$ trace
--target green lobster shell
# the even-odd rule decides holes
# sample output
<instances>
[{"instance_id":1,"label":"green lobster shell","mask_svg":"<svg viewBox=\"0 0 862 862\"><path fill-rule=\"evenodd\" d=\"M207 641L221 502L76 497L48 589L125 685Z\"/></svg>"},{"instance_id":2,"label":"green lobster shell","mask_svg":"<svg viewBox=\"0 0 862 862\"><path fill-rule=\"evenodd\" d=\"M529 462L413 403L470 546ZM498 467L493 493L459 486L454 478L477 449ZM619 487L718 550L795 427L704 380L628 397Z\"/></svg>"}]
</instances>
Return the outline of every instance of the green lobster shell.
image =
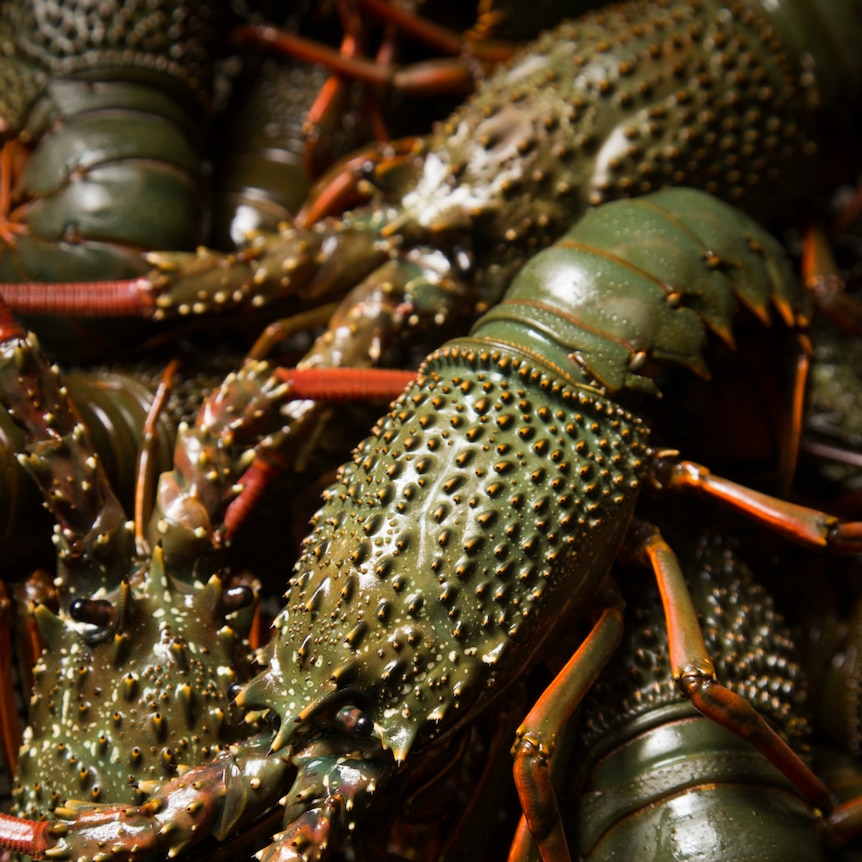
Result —
<instances>
[{"instance_id":1,"label":"green lobster shell","mask_svg":"<svg viewBox=\"0 0 862 862\"><path fill-rule=\"evenodd\" d=\"M144 270L140 250L156 247L191 248L203 238L204 137L201 132L211 98L212 69L219 30L219 10L203 1L142 4L117 0L96 4L50 0L25 0L3 3L0 12L0 82L0 123L5 138L15 135L31 151L12 191L13 205L26 210L27 235L20 236L0 253L0 275L5 281L124 277Z\"/></svg>"},{"instance_id":2,"label":"green lobster shell","mask_svg":"<svg viewBox=\"0 0 862 862\"><path fill-rule=\"evenodd\" d=\"M502 305L479 320L470 335L450 341L427 358L414 381L356 451L327 493L291 578L274 638L262 653L266 668L236 696L240 707L266 711L277 729L157 787L144 805L131 809L97 808L73 820L74 809L58 809L60 821L38 833L46 852L86 857L97 843L108 858L162 852L174 855L211 827L221 837L282 795L280 787L289 763L298 771L284 799L286 828L259 858L263 861L331 858L382 798L413 764L435 752L555 649L562 633L618 601L606 585L655 462L647 424L635 411L649 403L663 374L704 370L703 349L709 330L730 341L737 302L766 317L771 302L792 329L807 321L807 301L776 244L750 218L700 192L676 188L639 200L608 203L524 267ZM152 545L161 536L170 568L203 575L213 556L203 515L219 512L244 446L278 430L287 387L266 363L252 361L213 395L194 428L181 432L173 472L162 477ZM253 794L245 782L227 779L245 764L266 779ZM194 505L173 518L171 501L184 498L183 488ZM616 242L613 229L632 227L631 242ZM176 816L192 831L169 826Z\"/></svg>"},{"instance_id":3,"label":"green lobster shell","mask_svg":"<svg viewBox=\"0 0 862 862\"><path fill-rule=\"evenodd\" d=\"M198 582L193 570L166 558L166 550L154 541L151 554L138 553L133 528L108 482L102 461L56 373L41 359L35 339L7 338L0 350L1 398L11 417L24 428L26 453L18 456L36 482L54 519L59 608L55 611L44 605L29 608L46 647L34 670L34 687L13 790L17 810L32 816L47 814L71 799L132 803L141 800L140 781L168 778L180 764L207 762L225 744L246 736L249 729L231 707L231 685L250 676L250 649L243 639L251 624L252 589L230 594L223 574L213 565ZM130 393L107 410L92 401L83 414L119 422L119 429L134 437L148 412ZM170 506L156 514L154 530L201 508L198 498L185 507L173 496ZM192 533L195 549L201 544L200 531L175 529L165 540L170 551L183 550ZM170 487L183 486L181 463ZM183 423L179 433L186 440L195 434ZM156 423L151 433L165 437L167 432ZM107 445L106 454L123 456ZM93 423L105 435L112 430Z\"/></svg>"},{"instance_id":4,"label":"green lobster shell","mask_svg":"<svg viewBox=\"0 0 862 862\"><path fill-rule=\"evenodd\" d=\"M384 743L403 761L418 735L426 742L505 689L532 662L554 630L546 620L581 614L589 607L624 535L644 470L645 430L636 418L596 394L581 391L548 369L532 366L507 350L453 345L427 361L420 376L344 469L316 518L278 620L269 671L244 690L242 704L269 706L283 716L280 744L289 742L294 728L288 716L304 715L347 690L358 689L374 707Z\"/></svg>"},{"instance_id":5,"label":"green lobster shell","mask_svg":"<svg viewBox=\"0 0 862 862\"><path fill-rule=\"evenodd\" d=\"M490 703L537 661L572 620L589 615L624 540L650 461L647 425L618 401L657 389L641 372L670 364L700 371L708 326L729 338L737 298L761 310L772 299L793 325L804 321L805 298L778 246L752 220L701 192L676 188L640 200L609 203L577 225L554 246L535 256L516 278L503 303L478 321L470 336L450 342L427 358L416 379L360 446L327 494L289 585L274 641L267 649L269 668L243 690L241 706L271 708L282 720L273 748L299 748L344 704L365 710L383 749L368 768L392 755L398 763ZM606 225L634 229L629 242L615 247ZM602 231L611 241L607 253L587 243Z\"/></svg>"},{"instance_id":6,"label":"green lobster shell","mask_svg":"<svg viewBox=\"0 0 862 862\"><path fill-rule=\"evenodd\" d=\"M185 588L164 571L161 548L156 548L148 569L134 586L123 584L114 623L96 638L70 620L40 605L33 611L47 648L34 669L35 691L30 704L30 723L24 736L13 792L16 810L23 816L42 816L70 799L135 803L144 798L138 782L173 777L178 764L207 762L225 745L247 735L237 715L231 715L228 692L234 682L248 676L247 660L231 622L243 630L243 623L229 617L222 580L214 575L205 587Z\"/></svg>"}]
</instances>

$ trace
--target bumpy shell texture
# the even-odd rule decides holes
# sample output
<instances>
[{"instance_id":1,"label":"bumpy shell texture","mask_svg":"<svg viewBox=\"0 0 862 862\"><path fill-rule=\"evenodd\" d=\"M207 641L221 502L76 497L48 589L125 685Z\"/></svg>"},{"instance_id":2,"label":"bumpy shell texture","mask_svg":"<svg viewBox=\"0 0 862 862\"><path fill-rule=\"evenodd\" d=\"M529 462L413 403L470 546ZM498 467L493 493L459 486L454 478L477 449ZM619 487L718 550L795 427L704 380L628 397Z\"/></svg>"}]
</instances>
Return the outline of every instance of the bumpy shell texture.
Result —
<instances>
[{"instance_id":1,"label":"bumpy shell texture","mask_svg":"<svg viewBox=\"0 0 862 862\"><path fill-rule=\"evenodd\" d=\"M471 231L479 258L488 263L483 274L490 295L529 254L561 235L588 206L679 185L702 188L741 207L757 218L775 216L791 193L797 202L805 194L816 149L812 107L818 81L803 74L795 54L806 46L783 46L771 21L757 4L723 3L710 0L620 3L562 24L537 40L478 87L475 95L429 135L422 173L404 200L397 222L406 236Z\"/></svg>"},{"instance_id":2,"label":"bumpy shell texture","mask_svg":"<svg viewBox=\"0 0 862 862\"><path fill-rule=\"evenodd\" d=\"M26 732L13 791L17 813L23 816L40 816L70 799L91 802L141 802L136 782L173 777L177 766L207 762L223 745L248 734L235 715L231 715L228 692L232 683L243 676L236 633L226 624L221 581L215 576L204 589L180 589L163 569L161 549L156 549L148 574L120 603L117 629L97 642L88 642L67 617L59 617L44 607L36 608L36 618L47 647L34 670L37 685L31 703L31 725Z\"/></svg>"},{"instance_id":3,"label":"bumpy shell texture","mask_svg":"<svg viewBox=\"0 0 862 862\"><path fill-rule=\"evenodd\" d=\"M378 735L400 761L418 738L422 743L451 729L470 709L488 702L532 663L556 627L589 608L618 549L636 500L644 466L646 429L629 413L510 350L478 347L466 341L451 342L428 359L416 380L358 449L328 492L292 578L269 652L269 668L243 692L243 706L271 706L283 720L277 746L290 743L297 729L325 704L358 690L374 717Z\"/></svg>"}]
</instances>

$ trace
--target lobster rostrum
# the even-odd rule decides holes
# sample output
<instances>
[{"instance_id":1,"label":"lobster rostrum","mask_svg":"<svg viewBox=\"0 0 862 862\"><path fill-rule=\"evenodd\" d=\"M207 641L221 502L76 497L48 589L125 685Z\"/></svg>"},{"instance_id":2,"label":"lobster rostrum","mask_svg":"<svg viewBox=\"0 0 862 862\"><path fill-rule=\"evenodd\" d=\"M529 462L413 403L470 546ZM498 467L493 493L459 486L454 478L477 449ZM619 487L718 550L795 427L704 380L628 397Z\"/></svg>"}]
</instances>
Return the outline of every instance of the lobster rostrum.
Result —
<instances>
[{"instance_id":1,"label":"lobster rostrum","mask_svg":"<svg viewBox=\"0 0 862 862\"><path fill-rule=\"evenodd\" d=\"M807 322L807 301L776 241L740 213L702 193L681 189L600 207L521 271L502 303L479 321L471 334L436 350L328 491L290 582L274 639L265 651L266 669L239 692L238 705L275 716L277 729L231 747L213 760L161 785L141 785L153 794L140 807L65 806L48 825L15 823L14 847L32 856L121 858L177 852L210 832L222 838L282 797L286 826L261 859L325 859L363 829L363 821L418 758L428 757L541 660L576 619L593 626L585 641L519 731L515 749L516 777L528 822L545 858L565 858L564 840L543 780L555 733L609 659L621 636L621 601L607 572L620 555L654 567L664 597L674 678L698 709L751 739L816 808L831 807L826 789L746 701L718 684L671 550L653 526L632 519L643 487L706 493L761 516L795 540L840 551L859 551L858 528L818 513L759 497L648 444L648 425L629 407L656 393L659 370L677 365L701 372L708 329L728 341L737 300L765 318L772 304L793 329ZM239 378L254 377L239 411L263 435L278 426L279 376L256 361ZM185 545L176 564L206 569L205 529L197 546ZM189 440L179 445L174 463L188 464L200 447ZM219 415L222 392L203 411L216 427L231 423ZM175 558L168 541L178 528L161 524L165 558ZM194 562L188 555L194 546L205 555ZM282 796L293 767L293 787Z\"/></svg>"}]
</instances>

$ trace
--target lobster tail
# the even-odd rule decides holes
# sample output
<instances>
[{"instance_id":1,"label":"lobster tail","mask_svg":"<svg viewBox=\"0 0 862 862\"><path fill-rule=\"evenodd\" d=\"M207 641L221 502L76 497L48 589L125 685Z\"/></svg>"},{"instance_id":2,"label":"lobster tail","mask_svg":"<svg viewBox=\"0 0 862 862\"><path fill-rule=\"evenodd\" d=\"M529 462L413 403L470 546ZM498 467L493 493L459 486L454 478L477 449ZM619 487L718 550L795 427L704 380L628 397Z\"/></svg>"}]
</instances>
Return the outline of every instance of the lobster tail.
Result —
<instances>
[{"instance_id":1,"label":"lobster tail","mask_svg":"<svg viewBox=\"0 0 862 862\"><path fill-rule=\"evenodd\" d=\"M144 5L118 0L94 5L76 0L62 5L38 0L0 5L0 42L15 49L0 55L0 122L5 128L10 156L4 163L4 218L10 226L0 245L0 279L11 282L72 280L77 281L131 277L147 271L140 251L156 247L192 248L205 238L204 157L207 136L200 131L208 116L220 14L201 0Z\"/></svg>"},{"instance_id":2,"label":"lobster tail","mask_svg":"<svg viewBox=\"0 0 862 862\"><path fill-rule=\"evenodd\" d=\"M93 5L82 0L66 1L60 10L55 3L33 0L29 2L6 2L0 9L0 38L15 45L15 54L1 56L0 65L6 85L0 95L0 116L5 121L6 133L20 130L34 101L52 78L73 78L109 72L115 80L149 80L168 91L173 91L190 104L209 104L215 43L218 36L218 14L201 0L181 0L167 4L172 15L173 29L168 39L164 35L165 11L153 4L145 5L118 0Z\"/></svg>"},{"instance_id":3,"label":"lobster tail","mask_svg":"<svg viewBox=\"0 0 862 862\"><path fill-rule=\"evenodd\" d=\"M470 336L490 343L517 344L522 351L539 355L582 382L618 396L626 391L659 394L654 379L660 366L679 365L708 377L703 355L708 329L732 344L732 319L739 300L766 324L773 304L788 327L802 327L808 322L809 302L778 243L762 228L733 207L694 189L671 189L641 198L610 203L587 214L552 247L533 257L514 280L504 299L477 322Z\"/></svg>"}]
</instances>

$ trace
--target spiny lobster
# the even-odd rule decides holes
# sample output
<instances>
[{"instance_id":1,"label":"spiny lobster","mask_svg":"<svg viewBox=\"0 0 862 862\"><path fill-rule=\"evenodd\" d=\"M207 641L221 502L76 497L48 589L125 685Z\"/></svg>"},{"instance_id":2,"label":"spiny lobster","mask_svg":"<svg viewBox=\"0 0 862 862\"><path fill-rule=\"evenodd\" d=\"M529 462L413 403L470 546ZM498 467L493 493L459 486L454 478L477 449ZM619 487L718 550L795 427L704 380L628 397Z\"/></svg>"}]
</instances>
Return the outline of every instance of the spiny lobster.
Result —
<instances>
[{"instance_id":1,"label":"spiny lobster","mask_svg":"<svg viewBox=\"0 0 862 862\"><path fill-rule=\"evenodd\" d=\"M540 223L547 213L539 213L536 217L536 221L531 224L526 236L518 236L519 229L511 228L511 223L507 223L505 218L496 218L492 215L487 215L487 220L493 223L489 231L483 231L480 225L475 248L470 249L475 252L481 252L481 254L476 254L476 259L481 265L476 268L481 272L486 263L493 257L496 252L497 247L494 243L499 241L501 236L505 237L505 232L511 229L516 232L515 241L515 249L512 255L512 260L507 262L503 268L507 271L500 273L494 271L493 263L489 268L490 275L485 280L479 279L479 285L487 288L487 297L480 289L479 299L477 304L480 308L485 304L491 301L488 297L496 297L501 287L507 280L517 264L527 256L533 248L547 241L547 237L541 232L545 229ZM433 310L433 316L444 316L442 310L435 305L436 299L436 295L423 296L424 304L413 302L413 294L409 291L423 287L420 277L420 282L409 286L407 303L402 303L394 302L392 306L397 308L399 314L403 315L409 320L411 315L416 314L417 321L421 319L421 315L423 311L427 310L430 316ZM566 219L574 212L578 211L583 205L583 203L586 198L582 197L579 202L574 205L572 210L565 209L569 204L563 204L564 211L559 217L555 217L550 221L554 222L551 229L557 231L561 230ZM460 245L464 236L456 232L456 240L454 246L449 247L455 250L449 251L449 257L453 258L457 261L464 260L468 260L467 275L473 274L471 269L472 263L469 259L469 256L465 257L461 255L462 249ZM597 105L605 105L610 97L607 92L607 87L602 93L603 87L598 84L592 89L588 88L589 92L598 100ZM528 193L536 192L536 188L541 188L547 177L543 179L537 179L538 174L534 172L529 175L526 185ZM466 174L465 179L468 180L475 179L475 188L480 189L482 184L478 180L484 181L488 179L488 174L483 174L477 179L470 174L474 166L471 163L461 174ZM319 231L309 233L316 243L319 240L325 246L327 233L332 226L327 226ZM525 194L517 200L517 207L513 203L512 208L518 215L522 215L528 201L528 195ZM436 225L429 228L425 225L420 225L415 232L418 237L426 237L436 232ZM426 263L431 254L428 248L424 247L424 239L420 239L416 241L416 245L414 257L418 257L420 251L426 255ZM503 140L488 141L486 146L480 147L480 152L489 152L502 144L508 143L504 136ZM677 39L683 40L681 44L675 46L681 50L691 47L691 43L688 36L684 34ZM408 268L407 274L408 282L410 276L415 275L423 276L423 266L415 269ZM566 122L567 113L559 113L559 122L560 126L569 126L568 131L571 131L571 122ZM408 246L413 242L408 224L405 229L403 243ZM667 23L667 31L669 35L669 45L674 46L672 23ZM500 94L503 90L502 82L489 102L496 100L498 103L501 98ZM790 150L783 153L787 160L785 164L789 164L795 163L794 159L794 155ZM422 169L425 170L425 166L434 164L434 160L427 157L422 160ZM464 289L462 285L457 285L455 281L446 281L444 278L444 285ZM551 160L553 153L552 149L544 149L541 154ZM372 229L368 232L370 235L375 236L377 241L382 241L380 235L375 233L376 229L372 224ZM796 153L802 157L806 154L807 144L800 144L802 152ZM610 194L613 190L603 190L600 189L595 192L599 197L606 193ZM708 3L698 7L699 11L708 10L712 8ZM390 249L384 248L383 250L384 254L389 254L395 247L394 242ZM652 124L659 124L663 117L652 118ZM383 174L386 173L382 170L377 178L382 184L384 180ZM459 188L468 189L472 187L467 183L460 187L456 181L455 185ZM596 68L601 67L602 61L601 57L595 61ZM321 281L312 281L313 288L320 287ZM330 356L338 354L337 346L330 351ZM778 148L781 154L784 150L779 137ZM673 15L668 15L666 19L661 19L670 22L674 21ZM798 141L806 139L804 135L794 139L791 135L788 137ZM309 263L309 269L315 270L317 263ZM383 237L383 246L389 245L388 239ZM480 97L473 105L479 105L483 104ZM532 157L529 153L521 153L518 158L525 156ZM445 136L441 133L437 140L438 144ZM381 218L379 223L383 224L387 222L387 218ZM572 152L568 150L567 158L573 158ZM391 230L387 228L389 233L394 233L396 227L392 227ZM705 39L697 44L700 46L705 46ZM588 180L587 185L588 191L596 191L589 188L589 183L593 180ZM355 273L349 273L345 278L352 278ZM685 100L683 100L681 110L685 111ZM584 112L586 116L590 116L590 112L588 108ZM592 178L595 174L588 171L588 176ZM589 84L590 78L587 74L585 81ZM602 152L604 148L597 145L599 152ZM194 304L193 302L188 304L189 311ZM502 191L508 193L505 189L495 189L495 191ZM407 184L409 188L413 181L411 179ZM492 201L491 208L496 205L496 201ZM360 212L359 218L360 220L365 214ZM296 234L292 234L292 241L296 239ZM381 194L381 200L385 201L386 197ZM278 268L279 277L280 279L282 270ZM839 30L844 34L844 29L839 26ZM539 149L541 150L544 144L540 142ZM412 252L408 252L407 259L411 256ZM610 142L612 135L608 134L608 139ZM538 186L531 186L534 182L538 183ZM380 248L375 248L375 253L379 252ZM727 20L718 22L728 24ZM503 231L502 234L495 233L495 231ZM826 92L832 92L827 86ZM745 188L741 187L743 194L745 193ZM674 86L680 85L677 80ZM284 260L292 260L292 258L288 257ZM556 116L552 110L551 116ZM251 256L253 258L256 253L253 252ZM372 286L379 284L379 282L375 282ZM850 32L849 25L846 32ZM335 246L339 246L336 239ZM278 259L279 266L282 259ZM402 269L401 276L405 275ZM601 143L601 138L599 135L599 143ZM570 103L567 108L572 108ZM336 232L335 237L340 236ZM825 100L829 101L828 95ZM660 98L656 103L661 102ZM499 281L496 280L499 274ZM695 87L695 92L699 92ZM522 162L527 160L522 158ZM347 267L351 266L348 262ZM763 137L769 137L767 134ZM527 83L532 84L529 80ZM549 152L551 156L547 156ZM769 206L768 202L765 206ZM427 276L427 269L425 273Z\"/></svg>"},{"instance_id":2,"label":"spiny lobster","mask_svg":"<svg viewBox=\"0 0 862 862\"><path fill-rule=\"evenodd\" d=\"M156 269L132 282L64 286L5 285L2 293L17 311L143 315L157 319L218 309L253 308L298 293L312 302L341 297L353 286L350 307L378 309L380 292L390 298L380 323L361 345L376 358L386 344L421 328L476 315L496 301L524 259L559 236L588 205L669 185L697 185L729 198L758 216L777 213L787 201L803 198L815 165L815 131L820 109L836 109L856 96L860 75L852 35L859 32L859 8L850 0L830 5L827 15L813 1L774 10L770 4L738 3L726 9L715 0L680 0L661 4L632 2L565 24L529 46L479 87L479 92L423 141L396 146L369 170L368 158L350 162L360 176L340 173L284 233L259 235L236 255L153 254L149 259ZM372 203L337 220L311 225L333 208L331 196L346 183L372 196ZM333 347L322 363L341 352Z\"/></svg>"},{"instance_id":3,"label":"spiny lobster","mask_svg":"<svg viewBox=\"0 0 862 862\"><path fill-rule=\"evenodd\" d=\"M575 619L593 628L519 730L515 747L516 779L529 826L547 860L565 858L565 842L544 777L556 733L607 661L621 636L621 602L607 571L619 555L654 568L664 597L674 678L699 710L749 738L821 811L831 807L828 791L747 702L717 683L672 551L655 528L632 518L642 489L697 492L749 511L796 541L842 551L860 551L859 526L751 493L648 443L648 424L629 408L658 393L656 376L674 365L702 372L707 329L732 342L731 319L738 299L763 319L773 304L791 329L807 323L807 301L774 239L733 209L697 191L678 189L598 208L519 272L504 300L481 319L470 334L436 350L330 488L295 568L262 672L237 693L237 705L273 716L276 726L161 784L139 783L149 797L141 806L95 806L67 802L49 823L11 823L7 845L35 857L120 859L177 852L209 833L223 839L281 798L285 806L285 828L261 859L325 859L364 829L367 820L418 761L435 762L441 748L545 656ZM264 363L253 362L207 402L195 430L181 433L173 473L163 477L150 535L150 575L164 563L171 576L206 577L213 567L212 528L239 471L237 448L280 427L284 377ZM31 352L8 322L1 363L6 401L17 397L16 376ZM172 500L192 505L178 521L170 516ZM99 540L81 557L83 564L106 542Z\"/></svg>"},{"instance_id":4,"label":"spiny lobster","mask_svg":"<svg viewBox=\"0 0 862 862\"><path fill-rule=\"evenodd\" d=\"M829 858L818 815L759 752L698 713L673 684L663 625L662 604L654 583L640 572L614 570L627 598L623 642L578 712L560 788L561 805L569 839L583 860L597 862L632 854L662 862L683 858L715 862L726 860L820 860ZM673 511L671 521L664 512L662 531L671 536L705 638L721 679L733 690L753 701L796 750L811 758L811 731L806 681L796 646L762 579L755 579L726 530L704 529L697 524L697 513Z\"/></svg>"}]
</instances>

